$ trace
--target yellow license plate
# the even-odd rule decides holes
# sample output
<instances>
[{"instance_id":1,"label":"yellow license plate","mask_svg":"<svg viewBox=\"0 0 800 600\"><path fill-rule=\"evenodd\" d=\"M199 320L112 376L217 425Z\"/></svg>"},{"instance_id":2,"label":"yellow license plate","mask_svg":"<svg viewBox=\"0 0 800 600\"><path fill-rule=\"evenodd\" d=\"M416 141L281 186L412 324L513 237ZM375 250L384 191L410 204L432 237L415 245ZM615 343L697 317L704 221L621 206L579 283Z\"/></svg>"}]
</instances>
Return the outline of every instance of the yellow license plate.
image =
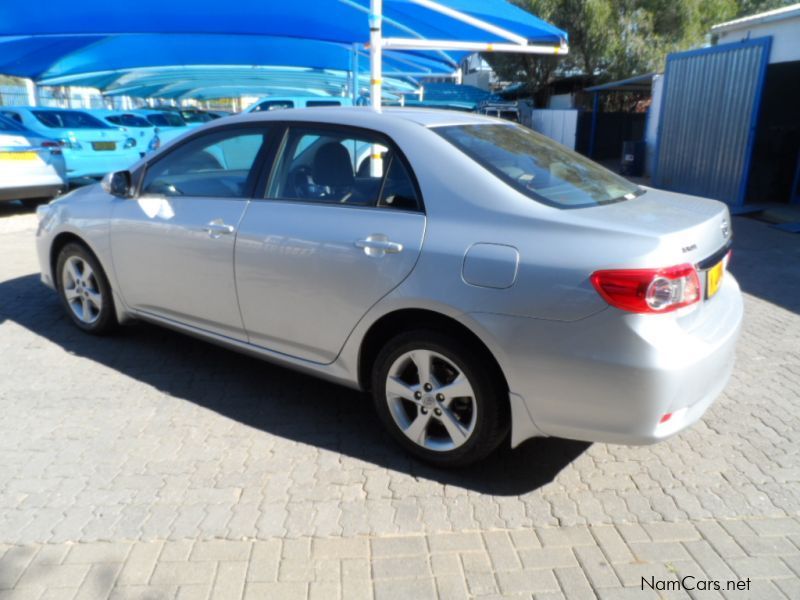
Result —
<instances>
[{"instance_id":1,"label":"yellow license plate","mask_svg":"<svg viewBox=\"0 0 800 600\"><path fill-rule=\"evenodd\" d=\"M37 160L39 155L34 151L22 151L20 152L0 152L0 160L20 161L24 161Z\"/></svg>"},{"instance_id":2,"label":"yellow license plate","mask_svg":"<svg viewBox=\"0 0 800 600\"><path fill-rule=\"evenodd\" d=\"M92 146L95 151L112 151L116 149L116 142L92 142Z\"/></svg>"},{"instance_id":3,"label":"yellow license plate","mask_svg":"<svg viewBox=\"0 0 800 600\"><path fill-rule=\"evenodd\" d=\"M706 297L709 298L713 297L719 290L725 269L724 261L721 261L707 271L706 282L707 292Z\"/></svg>"}]
</instances>

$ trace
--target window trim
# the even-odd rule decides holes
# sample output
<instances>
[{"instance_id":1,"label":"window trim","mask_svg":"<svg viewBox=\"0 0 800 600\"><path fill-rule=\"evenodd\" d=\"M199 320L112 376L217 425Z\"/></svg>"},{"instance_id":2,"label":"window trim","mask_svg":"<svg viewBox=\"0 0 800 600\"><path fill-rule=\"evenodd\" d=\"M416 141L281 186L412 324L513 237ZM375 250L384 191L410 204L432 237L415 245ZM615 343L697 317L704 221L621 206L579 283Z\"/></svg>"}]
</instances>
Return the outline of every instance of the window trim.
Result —
<instances>
[{"instance_id":1,"label":"window trim","mask_svg":"<svg viewBox=\"0 0 800 600\"><path fill-rule=\"evenodd\" d=\"M177 144L147 160L132 173L132 180L136 182L133 199L137 199L143 196L143 186L148 172L166 158L202 137L228 132L255 130L261 131L267 138L266 144L260 149L251 169L259 169L259 177L249 185L242 197L230 197L229 200L252 200L256 198L266 170L272 171L272 167L268 161L274 162L275 154L276 136L271 135L272 130L280 131L273 123L257 122L255 123L245 123L227 124L194 132L183 139ZM206 196L211 199L217 196Z\"/></svg>"},{"instance_id":2,"label":"window trim","mask_svg":"<svg viewBox=\"0 0 800 600\"><path fill-rule=\"evenodd\" d=\"M385 142L386 146L392 151L395 157L399 157L411 180L418 202L418 209L392 208L387 212L395 211L419 214L426 214L425 201L417 177L406 156L390 136L382 132L363 127L321 122L300 120L283 120L271 122L281 126L283 130L279 137L280 143L271 157L272 163L269 174L263 186L256 190L257 194L252 201L263 202L277 202L297 204L305 204L317 206L332 206L387 211L387 207L328 202L316 202L312 200L268 197L266 194L271 187L276 173L278 164L287 144L291 129L313 129L341 133L352 133L356 136L375 137ZM382 195L388 169L382 178L380 191Z\"/></svg>"}]
</instances>

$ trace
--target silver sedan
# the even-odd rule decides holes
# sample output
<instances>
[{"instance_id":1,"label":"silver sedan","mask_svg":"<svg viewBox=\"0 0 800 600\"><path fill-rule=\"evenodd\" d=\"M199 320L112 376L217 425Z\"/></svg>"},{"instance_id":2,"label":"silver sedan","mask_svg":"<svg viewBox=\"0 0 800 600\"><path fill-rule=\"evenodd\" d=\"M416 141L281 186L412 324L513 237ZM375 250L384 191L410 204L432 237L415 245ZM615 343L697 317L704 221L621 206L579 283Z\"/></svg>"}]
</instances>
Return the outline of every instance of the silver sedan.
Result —
<instances>
[{"instance_id":1,"label":"silver sedan","mask_svg":"<svg viewBox=\"0 0 800 600\"><path fill-rule=\"evenodd\" d=\"M727 384L743 313L739 286L726 270L731 240L730 215L723 203L639 187L520 125L485 117L440 111L397 109L378 113L366 108L326 108L255 113L208 124L173 142L126 171L108 175L101 185L79 189L39 209L38 249L43 282L56 289L71 320L84 331L101 335L134 318L152 322L371 393L381 421L400 444L421 459L441 465L463 465L484 457L505 441L514 447L530 437L549 436L627 444L652 443L679 432L699 419Z\"/></svg>"}]
</instances>

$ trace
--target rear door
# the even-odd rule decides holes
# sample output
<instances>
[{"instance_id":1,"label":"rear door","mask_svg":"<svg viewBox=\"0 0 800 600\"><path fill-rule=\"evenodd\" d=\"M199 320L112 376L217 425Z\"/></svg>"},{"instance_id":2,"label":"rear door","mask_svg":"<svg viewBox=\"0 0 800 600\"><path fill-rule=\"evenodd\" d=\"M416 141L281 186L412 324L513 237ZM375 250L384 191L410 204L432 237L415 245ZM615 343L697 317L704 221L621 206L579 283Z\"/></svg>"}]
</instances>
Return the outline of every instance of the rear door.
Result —
<instances>
[{"instance_id":1,"label":"rear door","mask_svg":"<svg viewBox=\"0 0 800 600\"><path fill-rule=\"evenodd\" d=\"M250 343L297 357L325 364L334 360L353 328L369 308L403 281L418 259L426 226L420 194L405 160L387 139L374 133L340 127L306 125L288 128L264 199L251 202L239 228L235 259L235 274L242 316Z\"/></svg>"},{"instance_id":2,"label":"rear door","mask_svg":"<svg viewBox=\"0 0 800 600\"><path fill-rule=\"evenodd\" d=\"M114 266L123 297L129 306L146 314L168 319L239 340L245 339L237 302L233 268L234 242L241 218L261 172L260 168L271 139L268 127L238 127L213 130L197 136L159 157L147 168L138 198L117 203L112 221L111 236Z\"/></svg>"}]
</instances>

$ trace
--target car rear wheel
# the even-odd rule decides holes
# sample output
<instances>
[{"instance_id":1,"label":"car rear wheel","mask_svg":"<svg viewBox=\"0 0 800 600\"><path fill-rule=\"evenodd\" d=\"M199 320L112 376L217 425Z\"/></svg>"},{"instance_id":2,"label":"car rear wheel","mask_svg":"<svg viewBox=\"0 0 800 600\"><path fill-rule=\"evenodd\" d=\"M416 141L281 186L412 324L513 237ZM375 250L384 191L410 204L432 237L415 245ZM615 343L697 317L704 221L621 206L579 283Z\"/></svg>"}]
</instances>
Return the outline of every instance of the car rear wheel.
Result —
<instances>
[{"instance_id":1,"label":"car rear wheel","mask_svg":"<svg viewBox=\"0 0 800 600\"><path fill-rule=\"evenodd\" d=\"M464 466L484 458L498 446L507 432L506 400L501 383L479 350L468 341L433 331L420 330L399 335L387 344L376 359L372 383L373 399L380 419L398 442L411 453L427 462L446 467Z\"/></svg>"},{"instance_id":2,"label":"car rear wheel","mask_svg":"<svg viewBox=\"0 0 800 600\"><path fill-rule=\"evenodd\" d=\"M69 243L60 251L56 267L58 292L68 315L79 328L89 333L100 335L112 331L117 324L110 286L103 270L96 258L82 245L75 243Z\"/></svg>"}]
</instances>

